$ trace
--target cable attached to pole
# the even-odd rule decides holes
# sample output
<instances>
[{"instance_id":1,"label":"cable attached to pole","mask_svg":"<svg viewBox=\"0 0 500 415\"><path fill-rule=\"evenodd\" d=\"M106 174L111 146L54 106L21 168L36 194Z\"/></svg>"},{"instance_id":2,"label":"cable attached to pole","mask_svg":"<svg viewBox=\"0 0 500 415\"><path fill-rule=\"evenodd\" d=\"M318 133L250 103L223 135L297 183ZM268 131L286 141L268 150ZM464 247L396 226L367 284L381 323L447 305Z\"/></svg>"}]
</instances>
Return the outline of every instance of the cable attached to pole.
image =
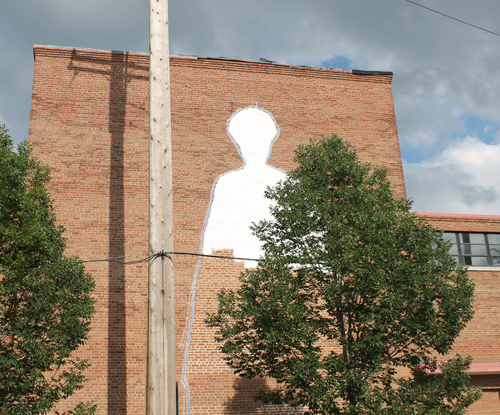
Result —
<instances>
[{"instance_id":1,"label":"cable attached to pole","mask_svg":"<svg viewBox=\"0 0 500 415\"><path fill-rule=\"evenodd\" d=\"M133 261L122 261L117 258L125 258L125 256L121 257L112 257L101 259L83 261L84 263L99 262L112 262L126 265L152 261L153 260L159 257L167 257L171 259L170 255L180 255L212 258L229 260L248 261L254 261L258 263L259 259L251 258L234 257L230 256L214 255L202 254L198 253L180 252L169 252L162 250L157 252L142 259Z\"/></svg>"}]
</instances>

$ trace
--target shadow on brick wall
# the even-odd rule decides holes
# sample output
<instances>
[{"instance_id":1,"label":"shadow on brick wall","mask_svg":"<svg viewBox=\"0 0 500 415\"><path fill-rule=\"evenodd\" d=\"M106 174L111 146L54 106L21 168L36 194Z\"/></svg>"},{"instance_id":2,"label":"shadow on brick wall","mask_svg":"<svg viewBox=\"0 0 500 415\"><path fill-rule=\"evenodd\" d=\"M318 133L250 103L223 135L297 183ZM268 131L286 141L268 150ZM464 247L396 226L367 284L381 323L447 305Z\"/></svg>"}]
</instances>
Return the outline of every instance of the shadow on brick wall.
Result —
<instances>
[{"instance_id":1,"label":"shadow on brick wall","mask_svg":"<svg viewBox=\"0 0 500 415\"><path fill-rule=\"evenodd\" d=\"M263 378L251 379L235 378L233 385L234 393L233 397L225 402L224 415L247 415L262 414L285 415L299 415L305 412L299 408L293 408L282 406L267 405L253 398L260 391L266 392L271 391L270 381Z\"/></svg>"},{"instance_id":2,"label":"shadow on brick wall","mask_svg":"<svg viewBox=\"0 0 500 415\"><path fill-rule=\"evenodd\" d=\"M129 73L129 68L147 71L148 67L130 63L126 52L111 52L111 58L102 58L94 59L86 53L74 49L68 69L73 71L75 76L80 72L104 76L109 79L108 132L111 140L110 145L109 208L109 240L108 245L109 257L121 257L125 255L125 214L124 151L124 136L126 123L127 85L131 79L148 79L148 76L133 74ZM127 415L127 358L126 347L127 335L126 328L125 265L109 261L108 276L108 335L107 356L108 360L107 371L107 408L99 408L110 415Z\"/></svg>"},{"instance_id":3,"label":"shadow on brick wall","mask_svg":"<svg viewBox=\"0 0 500 415\"><path fill-rule=\"evenodd\" d=\"M247 415L258 413L261 408L265 406L262 402L257 401L253 398L260 390L269 391L270 389L267 384L265 379L258 378L256 379L252 379L236 378L233 384L234 396L225 403L224 414L229 415Z\"/></svg>"},{"instance_id":4,"label":"shadow on brick wall","mask_svg":"<svg viewBox=\"0 0 500 415\"><path fill-rule=\"evenodd\" d=\"M114 257L120 257L125 255L124 203L124 135L126 108L127 83L125 62L127 58L127 54L117 53L112 53L109 71L110 86L109 105L109 132L111 136L110 162L109 213L109 256ZM109 262L108 335L108 414L127 414L126 331L125 298L125 265L117 263Z\"/></svg>"}]
</instances>

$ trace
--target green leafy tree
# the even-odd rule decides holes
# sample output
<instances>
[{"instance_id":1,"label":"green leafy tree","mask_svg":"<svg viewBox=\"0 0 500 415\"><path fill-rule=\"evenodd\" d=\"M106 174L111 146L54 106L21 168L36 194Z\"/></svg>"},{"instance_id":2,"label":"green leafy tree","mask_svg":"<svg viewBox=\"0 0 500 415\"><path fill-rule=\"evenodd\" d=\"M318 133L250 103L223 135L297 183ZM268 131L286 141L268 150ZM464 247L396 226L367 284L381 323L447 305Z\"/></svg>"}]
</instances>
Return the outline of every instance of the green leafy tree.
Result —
<instances>
[{"instance_id":1,"label":"green leafy tree","mask_svg":"<svg viewBox=\"0 0 500 415\"><path fill-rule=\"evenodd\" d=\"M305 407L314 414L463 414L468 406L480 398L480 391L467 387L468 377L464 372L471 360L456 356L438 367L450 350L455 339L473 316L473 285L465 269L457 264L449 253L450 244L423 219L410 212L411 202L394 199L385 169L360 162L352 147L336 135L297 149L295 161L299 164L286 180L265 193L272 202L272 219L253 226L253 231L263 244L264 256L256 270L247 270L241 277L241 287L235 291L221 290L218 311L207 316L206 323L215 329L226 363L244 378L267 377L277 380L277 388L267 392L263 391L256 397L265 403Z\"/></svg>"},{"instance_id":2,"label":"green leafy tree","mask_svg":"<svg viewBox=\"0 0 500 415\"><path fill-rule=\"evenodd\" d=\"M18 153L14 151L12 141L4 125L0 125L0 414L47 414L55 403L72 395L76 390L81 389L85 380L83 370L89 366L87 362L73 359L71 354L88 339L91 318L94 312L94 300L91 295L94 285L93 277L85 273L83 262L76 257L68 258L64 256L65 243L62 226L56 224L56 217L49 194L45 186L49 179L49 168L30 155L30 149L26 142L18 146ZM70 414L94 414L95 406L89 403L81 403Z\"/></svg>"}]
</instances>

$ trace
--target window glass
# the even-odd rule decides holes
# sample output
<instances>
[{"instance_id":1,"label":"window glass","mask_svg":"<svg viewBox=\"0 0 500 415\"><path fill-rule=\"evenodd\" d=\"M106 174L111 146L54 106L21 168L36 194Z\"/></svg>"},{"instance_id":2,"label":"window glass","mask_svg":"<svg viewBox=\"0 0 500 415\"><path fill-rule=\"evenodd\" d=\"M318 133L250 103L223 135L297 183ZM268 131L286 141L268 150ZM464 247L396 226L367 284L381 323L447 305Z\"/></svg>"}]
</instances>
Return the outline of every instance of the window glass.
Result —
<instances>
[{"instance_id":1,"label":"window glass","mask_svg":"<svg viewBox=\"0 0 500 415\"><path fill-rule=\"evenodd\" d=\"M470 233L462 233L460 234L460 238L461 242L465 243L480 244L485 244L485 241L484 234Z\"/></svg>"},{"instance_id":2,"label":"window glass","mask_svg":"<svg viewBox=\"0 0 500 415\"><path fill-rule=\"evenodd\" d=\"M471 264L469 265L476 266L486 266L490 265L488 263L487 257L476 257L472 256L474 257L469 257L471 260Z\"/></svg>"},{"instance_id":3,"label":"window glass","mask_svg":"<svg viewBox=\"0 0 500 415\"><path fill-rule=\"evenodd\" d=\"M496 257L492 257L492 262L493 266L500 266L500 256Z\"/></svg>"},{"instance_id":4,"label":"window glass","mask_svg":"<svg viewBox=\"0 0 500 415\"><path fill-rule=\"evenodd\" d=\"M462 254L465 255L487 255L486 247L485 245L481 245L463 244L462 247Z\"/></svg>"},{"instance_id":5,"label":"window glass","mask_svg":"<svg viewBox=\"0 0 500 415\"><path fill-rule=\"evenodd\" d=\"M443 234L443 238L450 241L455 244L456 244L456 238L455 233L446 232Z\"/></svg>"},{"instance_id":6,"label":"window glass","mask_svg":"<svg viewBox=\"0 0 500 415\"><path fill-rule=\"evenodd\" d=\"M497 255L500 256L500 245L490 245L490 254L493 256Z\"/></svg>"},{"instance_id":7,"label":"window glass","mask_svg":"<svg viewBox=\"0 0 500 415\"><path fill-rule=\"evenodd\" d=\"M447 232L446 231L443 235L443 237L444 239L449 241L453 244L450 249L449 253L454 256L457 256L458 259L458 250L457 241L455 233Z\"/></svg>"},{"instance_id":8,"label":"window glass","mask_svg":"<svg viewBox=\"0 0 500 415\"><path fill-rule=\"evenodd\" d=\"M488 234L488 242L491 244L500 244L500 234Z\"/></svg>"}]
</instances>

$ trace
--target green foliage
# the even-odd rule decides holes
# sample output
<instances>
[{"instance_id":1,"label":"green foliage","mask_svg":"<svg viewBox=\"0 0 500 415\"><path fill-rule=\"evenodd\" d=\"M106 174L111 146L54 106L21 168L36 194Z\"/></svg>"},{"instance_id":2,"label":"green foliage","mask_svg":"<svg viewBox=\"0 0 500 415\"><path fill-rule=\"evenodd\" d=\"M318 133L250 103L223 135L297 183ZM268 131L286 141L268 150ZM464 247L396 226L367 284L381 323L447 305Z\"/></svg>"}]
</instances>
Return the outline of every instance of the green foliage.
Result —
<instances>
[{"instance_id":1,"label":"green foliage","mask_svg":"<svg viewBox=\"0 0 500 415\"><path fill-rule=\"evenodd\" d=\"M411 202L394 199L385 169L360 162L353 148L336 135L296 150L297 167L284 182L267 191L266 197L272 200L272 219L253 226L254 233L262 242L265 254L257 270L247 270L241 277L241 286L237 291L221 290L218 312L207 316L206 324L217 329L216 340L221 343L226 362L243 378L268 377L277 380L278 388L270 392L261 392L257 398L266 403L308 407L311 414L463 414L466 408L480 397L480 392L466 387L469 378L463 372L471 362L458 357L441 366L443 373L435 373L437 359L449 352L454 340L473 315L473 285L466 272L448 253L450 244L423 219L410 212ZM424 361L428 370L418 372L413 368Z\"/></svg>"},{"instance_id":2,"label":"green foliage","mask_svg":"<svg viewBox=\"0 0 500 415\"><path fill-rule=\"evenodd\" d=\"M49 168L30 155L30 149L26 142L18 146L18 154L13 149L13 143L5 127L0 125L0 414L47 414L55 403L69 396L82 387L85 379L82 371L90 365L86 362L71 358L71 353L87 340L90 328L90 320L94 312L94 300L91 295L94 285L93 277L85 273L83 262L76 257L64 257L65 242L62 227L56 224L56 217L49 194L45 186L49 179ZM92 404L79 404L72 413L81 415L94 413L95 409Z\"/></svg>"}]
</instances>

